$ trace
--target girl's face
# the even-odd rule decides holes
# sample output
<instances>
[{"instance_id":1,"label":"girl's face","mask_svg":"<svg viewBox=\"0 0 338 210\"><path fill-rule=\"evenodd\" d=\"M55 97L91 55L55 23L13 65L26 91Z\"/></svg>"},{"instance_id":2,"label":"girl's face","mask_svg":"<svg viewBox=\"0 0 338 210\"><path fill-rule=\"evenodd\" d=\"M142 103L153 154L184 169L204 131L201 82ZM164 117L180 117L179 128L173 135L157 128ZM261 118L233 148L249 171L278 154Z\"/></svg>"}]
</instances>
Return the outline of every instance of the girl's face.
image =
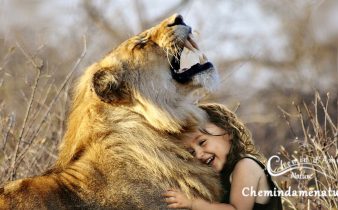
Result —
<instances>
[{"instance_id":1,"label":"girl's face","mask_svg":"<svg viewBox=\"0 0 338 210\"><path fill-rule=\"evenodd\" d=\"M220 172L223 168L223 167L226 162L226 158L230 150L231 143L230 142L230 135L228 134L222 129L211 123L205 125L205 129L209 134L204 133L200 131L196 131L184 139L184 144L187 148L190 153L203 163L208 165L212 167L216 172Z\"/></svg>"}]
</instances>

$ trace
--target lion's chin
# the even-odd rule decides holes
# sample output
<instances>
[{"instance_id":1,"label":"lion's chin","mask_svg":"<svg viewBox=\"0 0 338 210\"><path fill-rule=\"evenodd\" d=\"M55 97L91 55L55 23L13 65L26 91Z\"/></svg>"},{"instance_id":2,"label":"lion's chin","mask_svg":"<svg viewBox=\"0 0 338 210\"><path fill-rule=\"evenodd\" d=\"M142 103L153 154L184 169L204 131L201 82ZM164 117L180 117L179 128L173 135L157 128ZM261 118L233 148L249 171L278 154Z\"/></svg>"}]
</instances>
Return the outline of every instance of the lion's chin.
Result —
<instances>
[{"instance_id":1,"label":"lion's chin","mask_svg":"<svg viewBox=\"0 0 338 210\"><path fill-rule=\"evenodd\" d=\"M214 91L219 87L220 81L218 73L214 67L212 67L212 68L198 74L193 77L192 84L195 86L200 86L208 92L210 92Z\"/></svg>"}]
</instances>

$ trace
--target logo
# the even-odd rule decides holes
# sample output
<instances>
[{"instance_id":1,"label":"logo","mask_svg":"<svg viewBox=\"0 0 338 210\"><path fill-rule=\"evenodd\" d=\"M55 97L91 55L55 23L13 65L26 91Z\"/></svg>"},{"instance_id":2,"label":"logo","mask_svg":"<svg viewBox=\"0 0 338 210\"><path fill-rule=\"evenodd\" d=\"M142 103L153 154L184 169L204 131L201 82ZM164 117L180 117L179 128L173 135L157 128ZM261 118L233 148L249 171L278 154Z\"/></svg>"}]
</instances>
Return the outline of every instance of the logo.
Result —
<instances>
[{"instance_id":1,"label":"logo","mask_svg":"<svg viewBox=\"0 0 338 210\"><path fill-rule=\"evenodd\" d=\"M333 177L329 176L320 170L321 166L322 167L319 163L321 161L325 161L328 163L333 162L337 162L337 160L333 158L328 159L326 158L317 157L313 157L310 159L309 157L290 160L285 162L279 157L279 156L275 155L269 158L267 164L267 169L268 173L272 176L280 176L286 173L291 172L291 178L300 179L310 179L313 177L313 173L309 174L304 172L316 172L321 174L325 176L326 177L333 179ZM274 163L279 166L277 166L274 170L273 168L273 163Z\"/></svg>"}]
</instances>

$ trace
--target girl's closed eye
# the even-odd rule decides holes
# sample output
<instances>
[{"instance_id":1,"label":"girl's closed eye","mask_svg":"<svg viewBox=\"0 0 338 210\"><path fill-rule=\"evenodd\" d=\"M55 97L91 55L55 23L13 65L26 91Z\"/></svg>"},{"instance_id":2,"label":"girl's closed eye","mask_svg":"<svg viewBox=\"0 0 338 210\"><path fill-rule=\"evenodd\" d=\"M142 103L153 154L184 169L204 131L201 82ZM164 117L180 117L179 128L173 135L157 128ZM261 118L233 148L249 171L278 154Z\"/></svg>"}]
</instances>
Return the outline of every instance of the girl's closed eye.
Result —
<instances>
[{"instance_id":1,"label":"girl's closed eye","mask_svg":"<svg viewBox=\"0 0 338 210\"><path fill-rule=\"evenodd\" d=\"M199 140L199 144L198 142L199 146L204 146L206 144L207 140L206 139L203 139Z\"/></svg>"}]
</instances>

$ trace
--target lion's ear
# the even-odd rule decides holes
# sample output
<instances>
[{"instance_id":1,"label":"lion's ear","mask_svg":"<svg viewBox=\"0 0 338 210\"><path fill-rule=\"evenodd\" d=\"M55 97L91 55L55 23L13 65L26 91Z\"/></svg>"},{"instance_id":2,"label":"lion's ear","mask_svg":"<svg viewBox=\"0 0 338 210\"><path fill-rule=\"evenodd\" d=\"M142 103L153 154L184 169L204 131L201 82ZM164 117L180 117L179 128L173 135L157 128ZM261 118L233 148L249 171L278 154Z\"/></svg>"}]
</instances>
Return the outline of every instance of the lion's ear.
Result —
<instances>
[{"instance_id":1,"label":"lion's ear","mask_svg":"<svg viewBox=\"0 0 338 210\"><path fill-rule=\"evenodd\" d=\"M93 79L93 87L95 92L102 101L109 103L126 103L130 98L126 85L125 81L123 80L123 76L121 72L119 71L113 71L112 69L108 68L103 68L105 69L101 69L94 74Z\"/></svg>"}]
</instances>

